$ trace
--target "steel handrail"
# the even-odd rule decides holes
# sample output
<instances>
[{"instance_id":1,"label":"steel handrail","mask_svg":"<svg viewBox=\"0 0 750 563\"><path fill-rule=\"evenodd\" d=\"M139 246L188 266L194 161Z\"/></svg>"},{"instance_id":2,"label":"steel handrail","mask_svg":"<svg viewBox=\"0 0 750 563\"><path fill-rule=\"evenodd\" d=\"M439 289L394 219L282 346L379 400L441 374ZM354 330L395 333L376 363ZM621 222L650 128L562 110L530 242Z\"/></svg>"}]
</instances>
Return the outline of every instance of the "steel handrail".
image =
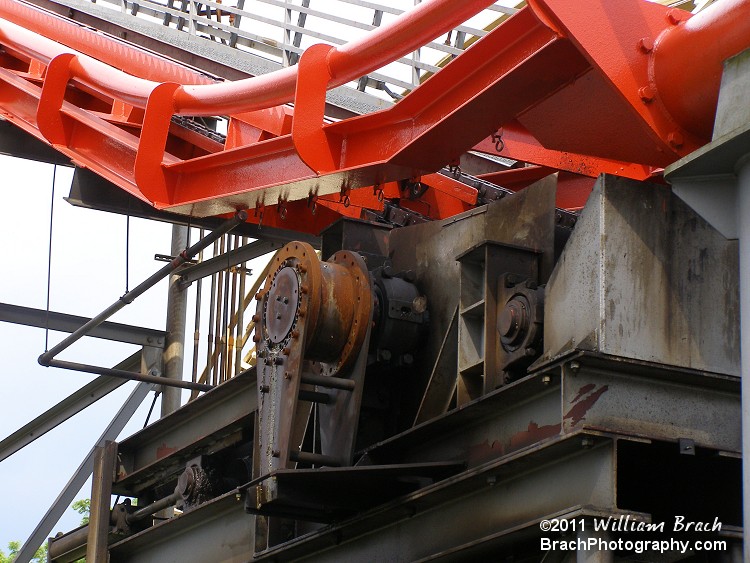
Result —
<instances>
[{"instance_id":1,"label":"steel handrail","mask_svg":"<svg viewBox=\"0 0 750 563\"><path fill-rule=\"evenodd\" d=\"M174 258L167 264L131 290L127 292L107 308L80 327L59 343L43 353L38 358L38 363L45 367L54 367L103 375L195 390L206 391L210 390L213 386L179 380L174 380L159 376L147 374L140 374L113 368L107 368L74 362L58 360L55 357L100 325L117 312L131 303L137 298L226 233L247 220L247 212L239 211L230 219L226 220L223 224Z\"/></svg>"}]
</instances>

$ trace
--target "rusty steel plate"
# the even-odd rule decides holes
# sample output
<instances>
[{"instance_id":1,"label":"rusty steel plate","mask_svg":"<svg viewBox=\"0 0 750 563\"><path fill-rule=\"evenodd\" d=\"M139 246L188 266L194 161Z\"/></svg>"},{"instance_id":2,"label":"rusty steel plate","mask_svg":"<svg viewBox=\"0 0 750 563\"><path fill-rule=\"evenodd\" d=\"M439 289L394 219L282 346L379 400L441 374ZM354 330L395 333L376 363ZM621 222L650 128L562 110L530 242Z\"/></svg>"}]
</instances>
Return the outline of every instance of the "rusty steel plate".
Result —
<instances>
[{"instance_id":1,"label":"rusty steel plate","mask_svg":"<svg viewBox=\"0 0 750 563\"><path fill-rule=\"evenodd\" d=\"M296 319L299 300L299 282L295 268L287 266L279 270L274 277L269 293L266 312L265 327L269 339L273 344L278 344L285 340L289 334Z\"/></svg>"}]
</instances>

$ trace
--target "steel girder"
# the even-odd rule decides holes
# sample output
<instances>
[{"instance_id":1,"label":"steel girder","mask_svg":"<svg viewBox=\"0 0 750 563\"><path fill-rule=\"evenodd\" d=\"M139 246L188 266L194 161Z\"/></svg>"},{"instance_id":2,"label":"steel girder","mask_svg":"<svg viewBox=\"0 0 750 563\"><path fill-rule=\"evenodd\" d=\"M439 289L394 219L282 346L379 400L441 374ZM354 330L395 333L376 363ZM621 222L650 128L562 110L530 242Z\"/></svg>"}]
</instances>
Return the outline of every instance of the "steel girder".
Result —
<instances>
[{"instance_id":1,"label":"steel girder","mask_svg":"<svg viewBox=\"0 0 750 563\"><path fill-rule=\"evenodd\" d=\"M547 518L588 518L627 515L635 521L651 522L663 517L656 492L671 487L689 487L692 495L668 495L677 505L699 507L695 517L720 517L723 524L721 538L736 542L741 537L739 500L731 487L739 487L739 378L581 352L485 396L368 448L359 467L308 471L281 471L271 476L280 495L264 508L269 513L284 513L287 493L299 505L321 497L336 518L328 525L308 525L306 533L254 556L261 560L366 560L374 558L467 560L513 554L539 556L540 520ZM168 557L187 562L205 559L206 549L216 549L223 560L247 560L253 552L253 516L245 513L245 494L254 498L255 481L110 546L112 561L146 561ZM220 388L155 424L147 441L136 435L119 445L125 460L154 452L151 445L162 444L165 455L137 473L164 477L210 444L221 447L215 419L226 399ZM389 472L408 474L416 465L466 463L464 471L449 471L433 483L408 494L367 498L368 482L381 482ZM244 414L244 425L251 429L254 406L244 396L229 409ZM249 373L236 384L247 389ZM349 511L353 502L359 509L355 516ZM679 449L681 444L691 444L692 450ZM717 478L706 481L706 471Z\"/></svg>"}]
</instances>

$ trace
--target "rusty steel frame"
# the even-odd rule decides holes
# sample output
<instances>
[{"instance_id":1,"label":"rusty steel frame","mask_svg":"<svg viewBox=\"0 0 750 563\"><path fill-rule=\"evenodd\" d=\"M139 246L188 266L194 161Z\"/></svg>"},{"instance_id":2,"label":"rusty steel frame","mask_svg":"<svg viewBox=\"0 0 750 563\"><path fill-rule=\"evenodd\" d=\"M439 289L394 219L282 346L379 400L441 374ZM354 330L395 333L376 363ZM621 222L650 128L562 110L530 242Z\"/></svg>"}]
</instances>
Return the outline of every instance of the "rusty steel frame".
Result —
<instances>
[{"instance_id":1,"label":"rusty steel frame","mask_svg":"<svg viewBox=\"0 0 750 563\"><path fill-rule=\"evenodd\" d=\"M114 493L125 495L137 496L143 488L165 474L182 470L188 460L234 442L242 427L252 426L254 413L257 409L257 399L254 369L230 379L225 383L191 401L188 405L131 436L120 444L121 471L114 485Z\"/></svg>"},{"instance_id":2,"label":"rusty steel frame","mask_svg":"<svg viewBox=\"0 0 750 563\"><path fill-rule=\"evenodd\" d=\"M92 57L86 32L68 37L82 53L38 35L43 16L27 29L1 20L0 104L14 123L154 206L201 217L255 208L262 221L264 206L276 206L280 216L287 203L339 193L339 205L356 199L352 189L374 185L373 196L356 201L366 209L387 183L436 171L474 145L486 151L489 134L496 152L547 167L593 175L604 170L639 179L660 175L662 168L708 142L723 59L749 45L750 0L730 0L696 16L644 2L603 0L569 7L564 0L535 0L390 110L333 123L324 123L325 92L451 26L484 2L451 4L451 20L444 21L449 0L433 0L390 27L342 48L319 45L306 50L296 68L244 82L215 84L176 65L159 66L159 58L145 55L131 68L132 76L114 69L111 62L134 53L128 46L107 52L112 40L97 38L101 60ZM495 390L491 381L478 398L366 449L370 463L406 464L410 461L465 460L468 470L354 517L256 554L265 557L337 557L333 542L350 557L369 557L390 547L412 557L445 558L479 552L531 528L544 516L599 515L621 512L616 495L617 449L621 443L660 441L705 449L723 459L737 459L741 450L738 377L582 350L579 342L560 356L546 357L533 374ZM124 490L147 486L180 467L186 456L236 443L253 424L251 414L258 407L236 392L228 420L204 413L212 432L190 418L193 412L230 392L230 382L168 418L160 428L139 434L146 444L145 461L115 485ZM148 544L166 530L197 520L201 512L237 510L239 497L254 490L246 485L195 510L113 546L113 557L130 542ZM230 134L225 145L171 122L173 115L211 116L230 114ZM461 520L481 514L481 525L433 536L446 519ZM61 40L70 28L58 20L49 36ZM180 447L154 442L165 436L180 438ZM621 131L621 138L601 138L602 129ZM141 454L137 438L132 440L131 462ZM455 198L469 205L474 194L468 190ZM102 534L90 547L106 552ZM396 42L408 27L413 41ZM452 315L437 345L451 333ZM0 14L17 5L0 0ZM294 100L295 111L274 106ZM552 264L539 263L545 280ZM435 191L446 194L456 190L449 184ZM653 399L661 408L645 405L641 398ZM599 100L596 109L586 102L593 95ZM703 55L699 64L692 66L697 49ZM562 473L569 487L557 486ZM248 542L248 525L239 528ZM283 462L295 460L287 450Z\"/></svg>"},{"instance_id":3,"label":"rusty steel frame","mask_svg":"<svg viewBox=\"0 0 750 563\"><path fill-rule=\"evenodd\" d=\"M259 560L272 561L285 558L309 561L371 560L381 556L419 561L496 560L500 557L541 557L539 521L552 518L594 518L627 516L636 521L649 521L647 514L618 508L615 486L620 465L617 458L617 448L629 439L624 436L582 432L568 438L539 444L516 456L511 455L445 480L367 512L355 518L328 526L262 555ZM738 542L739 536L736 527L724 535ZM612 553L594 552L589 555L606 557ZM537 469L528 472L528 463L534 464Z\"/></svg>"},{"instance_id":4,"label":"rusty steel frame","mask_svg":"<svg viewBox=\"0 0 750 563\"><path fill-rule=\"evenodd\" d=\"M626 514L645 521L652 517L642 504L622 503L621 484L641 484L632 471L647 454L630 446L662 448L671 456L669 470L649 468L652 488L676 477L680 467L694 467L691 460L717 460L724 470L718 478L702 480L714 493L674 499L681 502L697 498L706 517L726 503L728 516L720 537L736 543L740 538L738 496L726 497L736 491L741 447L739 377L709 370L586 350L579 343L531 368L533 373L441 414L432 412L429 418L360 451L360 461L349 474L344 468L297 471L279 463L266 474L177 517L110 546L112 560L140 561L155 557L168 545L190 561L196 542L216 541L245 556L255 547L255 559L369 559L377 552L419 558L446 559L539 551L539 520L551 517L599 517ZM387 252L399 269L420 263L415 275L433 307L434 322L451 335L453 304L443 297L460 273L447 271L457 255L487 239L503 241L516 250L525 242L541 251L541 280L556 279L547 260L555 196L546 182L457 218L388 231ZM115 484L116 492L136 494L170 478L193 456L235 446L257 432L252 415L259 405L247 397L263 397L271 389L252 391L254 371L230 381L120 445L125 471L133 471ZM431 465L465 464L467 469L443 476L411 493L367 500L368 480ZM270 542L243 507L271 518L333 518L333 523L309 528L292 539ZM655 222L637 206L620 208L623 222ZM633 181L605 178L605 194ZM549 316L558 331L569 330L569 318ZM199 520L207 523L194 538L186 533ZM428 255L434 253L446 261L431 269ZM680 228L682 216L677 214L663 228ZM261 550L249 530L261 531ZM322 488L310 485L333 482L340 486ZM468 525L445 527L445 522L460 521ZM661 213L662 205L650 205L654 213ZM620 225L620 238L626 239L627 229ZM433 327L443 347L443 332ZM664 197L652 186L652 198ZM351 505L362 507L352 516ZM142 454L143 462L131 465Z\"/></svg>"},{"instance_id":5,"label":"rusty steel frame","mask_svg":"<svg viewBox=\"0 0 750 563\"><path fill-rule=\"evenodd\" d=\"M750 215L750 167L748 163L748 139L750 135L750 112L742 102L750 80L750 51L746 50L725 62L712 142L665 170L665 177L672 185L673 191L725 237L738 241L739 317L738 327L740 343L739 371L742 375L742 404L743 452L750 450L750 419L748 407L750 403L750 387L747 383L750 372L750 329L750 274L750 231L747 220ZM750 514L750 455L743 456L743 499L745 515ZM750 559L750 542L746 541L744 547L744 560Z\"/></svg>"},{"instance_id":6,"label":"rusty steel frame","mask_svg":"<svg viewBox=\"0 0 750 563\"><path fill-rule=\"evenodd\" d=\"M103 445L96 447L94 451L94 464L92 478L92 495L90 501L90 518L91 524L88 528L86 558L90 561L106 561L108 557L108 547L110 527L110 519L112 484L115 475L117 462L117 444L113 441L105 441Z\"/></svg>"},{"instance_id":7,"label":"rusty steel frame","mask_svg":"<svg viewBox=\"0 0 750 563\"><path fill-rule=\"evenodd\" d=\"M673 445L676 456L679 439L693 439L697 449L716 452L726 459L738 457L741 440L738 423L739 378L589 353L578 353L470 403L368 448L364 453L370 464L389 464L393 470L416 463L465 460L467 469L403 497L382 499L382 503L255 555L260 560L299 558L367 559L375 548L379 554L409 554L409 558L465 556L522 548L531 532L533 550L538 553L539 520L552 517L569 518L629 515L639 521L649 521L649 514L620 506L616 483L621 459L615 454L621 443L649 444L653 441ZM239 499L256 491L254 481L168 521L164 522L110 546L112 561L145 561L166 549L190 561L204 551L206 542L245 556L252 553L252 516L245 513ZM154 476L177 470L186 459L205 448L206 428L197 419L215 414L221 387L156 424L162 429L145 443L137 434L120 445L129 460L143 447L153 456L153 445L193 444L186 449L181 447L151 464L147 472ZM306 475L279 474L278 489L283 492L285 483L302 485ZM739 527L727 524L721 537L734 541L741 537ZM477 524L451 527L451 533L441 524L456 519ZM336 507L338 492L326 490L326 505ZM237 400L237 407L244 403L246 426L255 407ZM640 396L669 407L664 410L650 408ZM248 389L248 380L227 383ZM344 496L338 502L345 506L353 500ZM340 480L351 479L341 472Z\"/></svg>"}]
</instances>

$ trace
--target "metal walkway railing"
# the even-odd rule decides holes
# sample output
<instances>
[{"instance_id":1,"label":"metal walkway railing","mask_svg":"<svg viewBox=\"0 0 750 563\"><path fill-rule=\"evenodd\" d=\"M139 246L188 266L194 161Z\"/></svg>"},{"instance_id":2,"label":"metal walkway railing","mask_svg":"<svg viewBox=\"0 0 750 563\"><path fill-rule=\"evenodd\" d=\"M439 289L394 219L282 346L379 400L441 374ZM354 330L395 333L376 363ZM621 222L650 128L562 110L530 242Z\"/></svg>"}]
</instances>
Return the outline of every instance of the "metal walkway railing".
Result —
<instances>
[{"instance_id":1,"label":"metal walkway railing","mask_svg":"<svg viewBox=\"0 0 750 563\"><path fill-rule=\"evenodd\" d=\"M225 3L219 0L89 0L95 3L184 33L264 57L282 66L295 65L304 49L315 43L340 45L395 18L403 12L396 4L408 8L411 2L392 0L388 4L359 0L318 0L317 5L314 0L233 0ZM501 21L516 12L516 8L505 5L512 1L497 3L448 34L442 42L433 41L407 56L359 80L356 86L360 91L380 91L376 94L383 98L383 92L395 99L404 94L396 90L408 91L418 85L425 74L438 71L441 63L461 53L464 47L484 35Z\"/></svg>"}]
</instances>

